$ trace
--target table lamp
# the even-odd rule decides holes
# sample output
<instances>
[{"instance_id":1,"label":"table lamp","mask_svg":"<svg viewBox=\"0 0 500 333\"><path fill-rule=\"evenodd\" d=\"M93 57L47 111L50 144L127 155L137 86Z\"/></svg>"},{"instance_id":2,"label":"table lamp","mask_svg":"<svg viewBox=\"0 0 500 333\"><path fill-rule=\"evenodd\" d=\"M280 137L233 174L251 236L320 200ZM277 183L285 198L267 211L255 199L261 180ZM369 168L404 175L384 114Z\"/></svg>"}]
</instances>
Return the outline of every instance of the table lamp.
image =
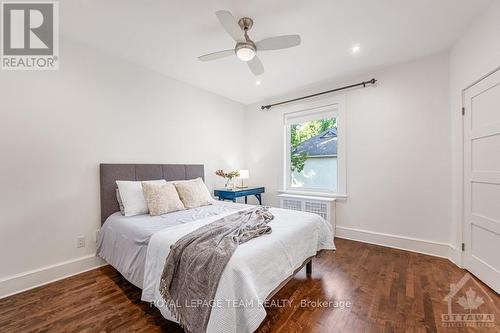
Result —
<instances>
[{"instance_id":1,"label":"table lamp","mask_svg":"<svg viewBox=\"0 0 500 333\"><path fill-rule=\"evenodd\" d=\"M249 171L247 170L238 170L239 172L239 177L236 178L241 179L241 186L237 186L237 188L246 188L249 186L244 186L244 184L243 180L249 178Z\"/></svg>"}]
</instances>

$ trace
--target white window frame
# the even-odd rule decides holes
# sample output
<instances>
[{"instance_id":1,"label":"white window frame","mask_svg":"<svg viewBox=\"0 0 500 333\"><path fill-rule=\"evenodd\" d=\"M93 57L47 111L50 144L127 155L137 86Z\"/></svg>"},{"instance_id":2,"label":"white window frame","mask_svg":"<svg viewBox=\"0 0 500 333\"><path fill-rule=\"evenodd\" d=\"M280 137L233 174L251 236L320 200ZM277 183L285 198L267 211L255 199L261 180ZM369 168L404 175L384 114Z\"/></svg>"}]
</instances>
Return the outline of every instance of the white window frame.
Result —
<instances>
[{"instance_id":1,"label":"white window frame","mask_svg":"<svg viewBox=\"0 0 500 333\"><path fill-rule=\"evenodd\" d=\"M339 197L347 197L346 180L346 134L345 99L345 95L341 95L310 102L291 106L286 108L283 113L284 141L283 148L284 152L283 175L283 189L280 193L312 195ZM299 123L317 119L320 114L328 115L328 117L335 117L337 126L337 187L336 191L324 190L316 188L293 188L290 186L291 174L290 166L291 142L290 123Z\"/></svg>"}]
</instances>

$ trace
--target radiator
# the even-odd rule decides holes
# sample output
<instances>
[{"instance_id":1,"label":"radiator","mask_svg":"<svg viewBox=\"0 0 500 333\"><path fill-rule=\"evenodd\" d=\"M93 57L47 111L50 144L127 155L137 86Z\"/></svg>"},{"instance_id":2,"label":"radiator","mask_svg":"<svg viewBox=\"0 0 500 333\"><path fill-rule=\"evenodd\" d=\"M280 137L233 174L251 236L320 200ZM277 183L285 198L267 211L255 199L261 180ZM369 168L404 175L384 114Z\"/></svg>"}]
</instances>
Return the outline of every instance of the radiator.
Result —
<instances>
[{"instance_id":1,"label":"radiator","mask_svg":"<svg viewBox=\"0 0 500 333\"><path fill-rule=\"evenodd\" d=\"M309 196L286 194L279 194L281 208L293 210L302 211L313 213L318 215L322 217L327 221L331 223L335 229L335 198Z\"/></svg>"}]
</instances>

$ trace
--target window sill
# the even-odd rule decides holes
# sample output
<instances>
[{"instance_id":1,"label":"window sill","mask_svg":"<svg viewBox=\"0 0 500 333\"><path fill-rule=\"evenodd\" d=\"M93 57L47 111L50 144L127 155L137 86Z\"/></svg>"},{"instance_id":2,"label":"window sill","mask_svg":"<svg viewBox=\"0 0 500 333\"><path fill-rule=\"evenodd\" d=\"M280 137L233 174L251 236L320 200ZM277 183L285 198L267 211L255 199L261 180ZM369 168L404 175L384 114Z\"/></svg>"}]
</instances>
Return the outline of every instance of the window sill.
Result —
<instances>
[{"instance_id":1,"label":"window sill","mask_svg":"<svg viewBox=\"0 0 500 333\"><path fill-rule=\"evenodd\" d=\"M336 193L332 192L322 192L304 191L284 190L280 190L282 191L278 191L278 195L289 196L293 196L312 197L316 198L333 199L337 200L338 199L347 199L347 195L345 194Z\"/></svg>"}]
</instances>

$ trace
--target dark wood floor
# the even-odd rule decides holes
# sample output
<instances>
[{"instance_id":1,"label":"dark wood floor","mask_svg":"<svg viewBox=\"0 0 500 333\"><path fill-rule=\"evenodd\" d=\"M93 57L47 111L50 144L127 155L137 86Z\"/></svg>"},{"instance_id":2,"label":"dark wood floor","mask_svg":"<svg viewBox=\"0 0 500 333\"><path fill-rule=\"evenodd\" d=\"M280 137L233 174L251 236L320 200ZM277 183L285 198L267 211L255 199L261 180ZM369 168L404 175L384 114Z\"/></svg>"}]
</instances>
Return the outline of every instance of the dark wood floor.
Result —
<instances>
[{"instance_id":1,"label":"dark wood floor","mask_svg":"<svg viewBox=\"0 0 500 333\"><path fill-rule=\"evenodd\" d=\"M336 239L337 251L324 253L314 260L314 269L311 277L306 277L304 270L298 273L280 292L275 295L269 305L267 317L258 332L500 332L500 297L485 285L481 285L488 295L482 295L484 302L479 309L484 313L492 313L495 317L495 326L490 328L443 328L440 315L447 313L447 305L443 300L449 291L450 283L457 283L466 272L444 259L346 240ZM141 291L123 279L113 268L107 266L0 300L0 332L183 332L178 326L165 320L154 307L140 301ZM346 308L334 307L334 300L350 301L353 306ZM315 301L331 301L331 307L313 307ZM279 307L284 300L289 301L289 306ZM479 288L469 281L472 286L479 292Z\"/></svg>"}]
</instances>

